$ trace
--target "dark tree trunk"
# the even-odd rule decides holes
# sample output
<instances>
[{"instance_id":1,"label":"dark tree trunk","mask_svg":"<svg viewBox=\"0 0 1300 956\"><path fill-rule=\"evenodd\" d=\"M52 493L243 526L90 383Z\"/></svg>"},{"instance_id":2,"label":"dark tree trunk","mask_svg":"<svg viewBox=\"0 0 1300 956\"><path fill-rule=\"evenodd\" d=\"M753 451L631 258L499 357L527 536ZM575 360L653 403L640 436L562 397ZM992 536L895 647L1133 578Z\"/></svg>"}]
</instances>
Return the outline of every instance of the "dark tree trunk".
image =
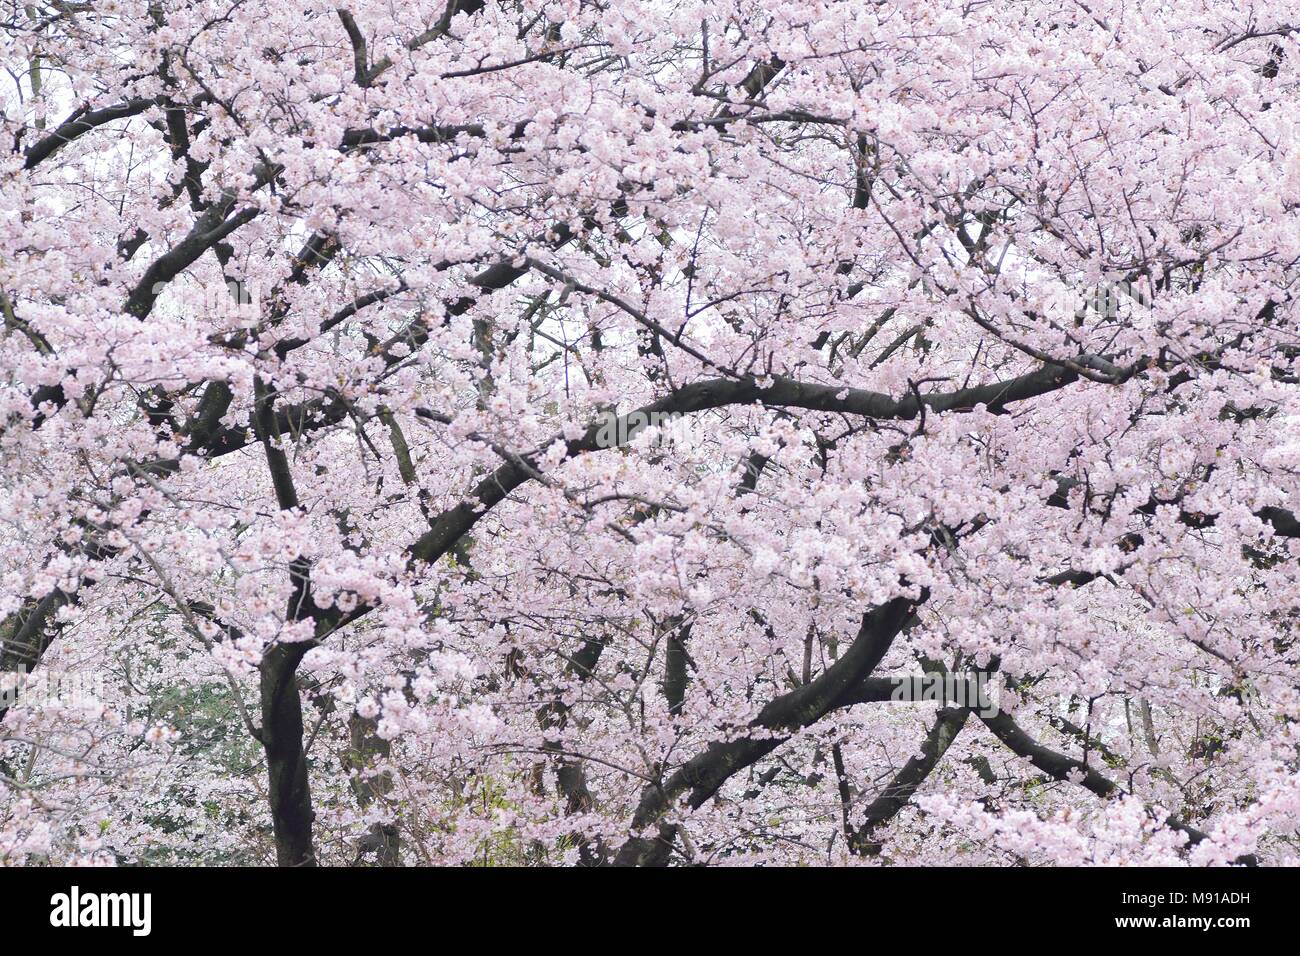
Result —
<instances>
[{"instance_id":1,"label":"dark tree trunk","mask_svg":"<svg viewBox=\"0 0 1300 956\"><path fill-rule=\"evenodd\" d=\"M364 718L354 712L349 719L350 745L346 762L354 776L352 785L359 807L364 811L377 799L381 799L391 792L393 784L391 774L387 771L374 775L372 765L376 758L386 760L390 757L391 749L389 742L377 734L377 721L373 718ZM374 851L379 866L388 867L401 866L400 833L396 825L375 823L361 842L359 857L366 852Z\"/></svg>"},{"instance_id":2,"label":"dark tree trunk","mask_svg":"<svg viewBox=\"0 0 1300 956\"><path fill-rule=\"evenodd\" d=\"M269 783L269 798L274 829L278 866L316 866L312 834L313 813L311 803L306 756L303 744L303 711L294 671L306 650L294 645L279 645L269 650L263 659L261 671L262 739L267 759Z\"/></svg>"},{"instance_id":3,"label":"dark tree trunk","mask_svg":"<svg viewBox=\"0 0 1300 956\"><path fill-rule=\"evenodd\" d=\"M691 631L691 624L683 622L681 617L669 618L668 624L665 651L665 665L663 681L663 692L672 716L679 716L683 709L689 680L688 671L688 653L685 647Z\"/></svg>"}]
</instances>

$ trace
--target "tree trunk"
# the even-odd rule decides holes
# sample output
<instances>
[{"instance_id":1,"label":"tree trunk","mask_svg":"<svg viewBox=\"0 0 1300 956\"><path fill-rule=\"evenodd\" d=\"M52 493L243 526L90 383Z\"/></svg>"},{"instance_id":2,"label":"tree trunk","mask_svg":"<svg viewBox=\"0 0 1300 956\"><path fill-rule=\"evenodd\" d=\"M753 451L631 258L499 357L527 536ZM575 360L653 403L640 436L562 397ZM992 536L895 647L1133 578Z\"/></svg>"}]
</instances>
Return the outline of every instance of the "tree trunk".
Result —
<instances>
[{"instance_id":1,"label":"tree trunk","mask_svg":"<svg viewBox=\"0 0 1300 956\"><path fill-rule=\"evenodd\" d=\"M316 866L312 835L313 814L311 803L306 756L303 744L303 715L300 695L295 676L296 667L306 651L294 645L276 645L265 654L261 668L262 739L267 759L269 782L269 798L274 829L278 866Z\"/></svg>"}]
</instances>

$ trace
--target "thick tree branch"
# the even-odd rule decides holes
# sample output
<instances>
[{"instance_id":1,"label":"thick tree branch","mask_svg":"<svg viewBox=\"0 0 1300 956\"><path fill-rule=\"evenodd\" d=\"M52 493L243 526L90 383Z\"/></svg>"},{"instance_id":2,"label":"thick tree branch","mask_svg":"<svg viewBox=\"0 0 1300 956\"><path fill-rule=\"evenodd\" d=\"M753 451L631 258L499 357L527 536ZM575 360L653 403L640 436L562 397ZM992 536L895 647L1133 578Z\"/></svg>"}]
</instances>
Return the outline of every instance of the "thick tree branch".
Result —
<instances>
[{"instance_id":1,"label":"thick tree branch","mask_svg":"<svg viewBox=\"0 0 1300 956\"><path fill-rule=\"evenodd\" d=\"M816 679L769 702L748 725L749 735L714 742L676 770L665 782L646 787L630 825L634 835L618 851L614 865L641 865L665 861L663 843L674 834L671 825L654 838L635 835L658 823L685 794L689 808L695 809L707 802L730 777L773 751L796 731L809 726L850 699L858 686L881 661L894 639L929 594L923 589L917 598L897 597L863 615L857 636L848 650Z\"/></svg>"}]
</instances>

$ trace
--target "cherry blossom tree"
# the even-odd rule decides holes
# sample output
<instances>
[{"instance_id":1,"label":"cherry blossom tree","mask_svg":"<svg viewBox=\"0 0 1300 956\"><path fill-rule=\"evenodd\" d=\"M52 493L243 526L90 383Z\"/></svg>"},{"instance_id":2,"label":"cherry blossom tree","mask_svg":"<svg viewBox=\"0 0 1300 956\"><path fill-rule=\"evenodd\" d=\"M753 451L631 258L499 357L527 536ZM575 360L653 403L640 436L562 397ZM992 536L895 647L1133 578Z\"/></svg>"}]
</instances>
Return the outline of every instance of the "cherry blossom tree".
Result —
<instances>
[{"instance_id":1,"label":"cherry blossom tree","mask_svg":"<svg viewBox=\"0 0 1300 956\"><path fill-rule=\"evenodd\" d=\"M600 0L258 2L254 0L7 0L0 8L6 77L0 107L0 505L3 720L0 724L0 858L6 862L554 865L1296 863L1300 813L1300 311L1300 25L1290 2L886 0Z\"/></svg>"}]
</instances>

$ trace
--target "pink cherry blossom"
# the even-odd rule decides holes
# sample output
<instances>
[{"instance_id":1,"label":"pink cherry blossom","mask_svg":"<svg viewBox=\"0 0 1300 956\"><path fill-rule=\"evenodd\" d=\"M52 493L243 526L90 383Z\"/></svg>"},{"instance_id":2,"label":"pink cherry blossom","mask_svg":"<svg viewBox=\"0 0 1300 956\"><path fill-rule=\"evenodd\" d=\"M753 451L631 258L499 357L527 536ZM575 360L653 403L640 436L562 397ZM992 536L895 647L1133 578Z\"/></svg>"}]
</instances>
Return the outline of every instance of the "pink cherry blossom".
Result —
<instances>
[{"instance_id":1,"label":"pink cherry blossom","mask_svg":"<svg viewBox=\"0 0 1300 956\"><path fill-rule=\"evenodd\" d=\"M1283 0L1052 3L482 0L273 4L156 0L87 5L34 1L0 10L0 371L0 706L0 863L371 864L1294 865L1300 808L1300 311L1300 22ZM899 699L909 678L946 673L987 683L993 702Z\"/></svg>"}]
</instances>

